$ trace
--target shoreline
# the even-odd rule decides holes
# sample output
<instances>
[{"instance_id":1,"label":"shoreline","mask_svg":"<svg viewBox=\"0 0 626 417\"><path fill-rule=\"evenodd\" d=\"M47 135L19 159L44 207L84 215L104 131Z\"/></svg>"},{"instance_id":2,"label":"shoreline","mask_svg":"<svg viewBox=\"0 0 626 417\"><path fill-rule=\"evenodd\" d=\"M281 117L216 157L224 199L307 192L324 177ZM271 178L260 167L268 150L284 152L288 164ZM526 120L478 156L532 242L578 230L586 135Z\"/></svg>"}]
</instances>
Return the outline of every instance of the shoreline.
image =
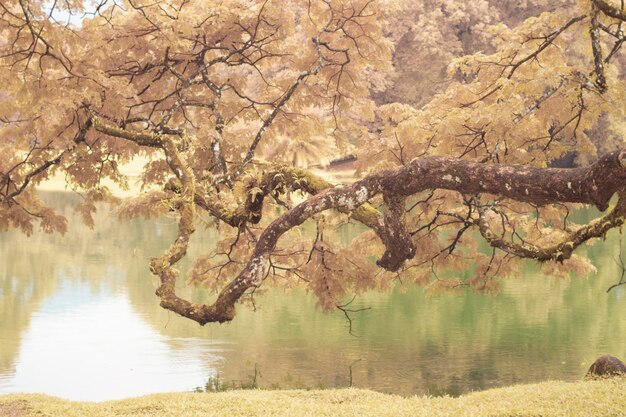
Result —
<instances>
[{"instance_id":1,"label":"shoreline","mask_svg":"<svg viewBox=\"0 0 626 417\"><path fill-rule=\"evenodd\" d=\"M626 378L619 378L588 380L572 382L552 381L498 388L474 392L457 397L407 397L354 388L319 390L280 390L276 391L256 390L239 390L214 393L165 393L105 402L88 402L70 401L39 394L0 394L0 416L24 417L45 415L51 417L69 417L88 416L92 417L155 416L300 416L450 416L540 416L544 417L555 416L615 417L626 416Z\"/></svg>"},{"instance_id":2,"label":"shoreline","mask_svg":"<svg viewBox=\"0 0 626 417\"><path fill-rule=\"evenodd\" d=\"M149 159L145 157L135 157L132 161L119 165L119 171L128 178L129 190L123 189L109 179L105 178L102 181L102 185L108 187L116 197L124 198L138 195L140 192L139 179L144 168ZM44 191L56 191L71 192L71 190L66 182L62 173L54 173L56 174L36 185L37 190Z\"/></svg>"},{"instance_id":3,"label":"shoreline","mask_svg":"<svg viewBox=\"0 0 626 417\"><path fill-rule=\"evenodd\" d=\"M141 193L140 178L145 166L150 160L148 157L136 157L132 161L119 165L119 170L121 174L127 177L129 187L127 190L123 189L106 177L102 181L102 185L107 186L116 197L124 198L136 196ZM354 175L353 161L351 159L346 163L342 163L336 166L330 167L310 166L311 172L333 183L348 182L354 181L353 173ZM36 188L42 191L71 191L61 172L56 174L38 184Z\"/></svg>"}]
</instances>

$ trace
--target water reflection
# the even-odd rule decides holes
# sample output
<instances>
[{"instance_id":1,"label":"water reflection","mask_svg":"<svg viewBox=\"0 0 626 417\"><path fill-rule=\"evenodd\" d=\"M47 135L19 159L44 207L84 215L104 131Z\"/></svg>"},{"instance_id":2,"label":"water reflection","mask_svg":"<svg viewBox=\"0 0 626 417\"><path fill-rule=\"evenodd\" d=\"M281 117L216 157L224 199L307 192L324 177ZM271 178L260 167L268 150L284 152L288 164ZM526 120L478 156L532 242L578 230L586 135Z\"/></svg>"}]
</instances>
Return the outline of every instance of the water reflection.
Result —
<instances>
[{"instance_id":1,"label":"water reflection","mask_svg":"<svg viewBox=\"0 0 626 417\"><path fill-rule=\"evenodd\" d=\"M502 385L551 379L578 380L597 356L607 353L626 358L626 306L623 286L606 295L605 289L619 278L610 234L609 241L585 249L600 267L600 273L587 280L574 278L569 282L543 277L531 263L521 278L505 281L502 294L494 297L467 293L426 298L421 289L396 290L386 294L367 294L357 299L355 307L372 307L355 317L355 337L348 334L346 321L341 314L323 315L316 310L314 299L302 291L273 289L260 296L256 313L242 306L234 323L201 327L161 309L154 294L155 283L147 270L148 259L165 249L176 228L172 220L138 221L120 224L100 212L93 231L75 224L65 237L36 234L28 239L16 232L0 235L0 392L39 391L66 397L92 400L136 395L156 391L190 390L218 377L225 385L248 385L252 374L258 387L303 388L355 386L402 394L454 394ZM211 247L217 236L201 231L193 236L191 255ZM67 195L50 193L46 197L69 216L73 215ZM200 291L192 294L197 300L208 296Z\"/></svg>"},{"instance_id":2,"label":"water reflection","mask_svg":"<svg viewBox=\"0 0 626 417\"><path fill-rule=\"evenodd\" d=\"M200 386L208 375L214 375L220 349L217 345L195 338L169 340L156 332L140 317L135 314L127 298L122 294L111 294L105 289L95 294L83 284L61 285L56 292L33 316L29 329L23 337L14 373L3 381L4 388L10 391L39 392L79 400L104 400L157 392L188 390L191 381Z\"/></svg>"}]
</instances>

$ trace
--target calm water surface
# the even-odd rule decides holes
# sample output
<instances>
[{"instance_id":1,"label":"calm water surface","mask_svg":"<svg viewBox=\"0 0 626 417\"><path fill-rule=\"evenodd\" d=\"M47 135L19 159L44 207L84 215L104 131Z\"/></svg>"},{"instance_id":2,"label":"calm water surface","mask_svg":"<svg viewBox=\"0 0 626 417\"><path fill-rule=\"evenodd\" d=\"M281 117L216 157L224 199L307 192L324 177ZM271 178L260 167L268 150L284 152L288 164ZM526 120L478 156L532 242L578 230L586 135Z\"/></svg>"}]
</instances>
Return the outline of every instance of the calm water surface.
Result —
<instances>
[{"instance_id":1,"label":"calm water surface","mask_svg":"<svg viewBox=\"0 0 626 417\"><path fill-rule=\"evenodd\" d=\"M540 275L531 263L519 279L506 280L498 296L481 296L470 292L426 297L418 287L381 294L367 294L356 299L354 307L372 307L354 316L354 336L350 335L342 314L323 314L315 309L315 299L303 291L270 290L257 298L257 312L242 306L234 323L201 327L161 309L154 293L156 284L147 269L148 259L167 247L177 228L173 220L118 222L100 211L93 231L74 223L65 237L35 233L29 238L15 232L0 234L0 393L37 392L73 399L96 401L167 391L191 391L209 384L254 385L264 388L319 388L354 386L401 394L458 394L472 390L551 379L574 380L581 378L594 358L606 352L626 359L626 288L620 287L606 295L606 288L620 278L613 258L617 252L617 235L584 250L594 259L600 271L588 279L573 278L569 282ZM45 195L69 217L75 217L66 194L60 193ZM215 234L198 232L192 244L195 251L211 247L216 238ZM202 290L190 295L202 301Z\"/></svg>"}]
</instances>

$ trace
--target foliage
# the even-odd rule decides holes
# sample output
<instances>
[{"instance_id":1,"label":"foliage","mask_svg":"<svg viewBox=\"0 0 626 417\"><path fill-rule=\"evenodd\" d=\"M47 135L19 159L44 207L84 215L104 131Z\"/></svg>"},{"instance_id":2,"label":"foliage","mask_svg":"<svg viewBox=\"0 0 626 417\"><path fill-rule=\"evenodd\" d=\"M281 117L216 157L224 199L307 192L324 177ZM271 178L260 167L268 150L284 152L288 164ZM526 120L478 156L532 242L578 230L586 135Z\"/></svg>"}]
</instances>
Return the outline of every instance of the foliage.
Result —
<instances>
[{"instance_id":1,"label":"foliage","mask_svg":"<svg viewBox=\"0 0 626 417\"><path fill-rule=\"evenodd\" d=\"M493 36L492 30L495 26L500 29L513 28L528 18L546 12L555 12L562 8L574 6L575 0L561 0L548 2L541 0L520 1L502 0L486 0L462 2L426 0L418 2L402 1L403 12L393 19L393 24L389 29L391 38L396 46L394 53L395 72L391 86L376 97L384 103L396 102L407 103L420 107L426 104L452 80L446 76L446 69L450 61L460 56L472 54L479 52L491 53L496 50L501 40L498 36Z\"/></svg>"},{"instance_id":2,"label":"foliage","mask_svg":"<svg viewBox=\"0 0 626 417\"><path fill-rule=\"evenodd\" d=\"M466 286L485 292L497 291L497 277L514 274L520 257L564 263L556 272L591 272L594 267L572 252L581 244L623 224L626 213L624 194L626 152L599 155L589 134L600 125L607 136L624 137L625 86L621 53L626 15L622 4L603 0L579 0L524 20L485 0L464 3L427 1L421 3L365 0L230 0L208 4L199 0L146 1L116 0L54 2L9 0L0 4L0 127L2 159L0 163L0 228L19 228L29 235L37 221L45 231L65 233L68 222L37 197L37 186L53 175L62 175L68 185L84 197L78 209L89 226L98 201L120 203L103 181L108 180L127 190L132 186L119 167L140 156L149 159L137 185L143 192L119 205L121 218L175 213L179 219L179 233L169 249L149 265L161 282L157 292L162 306L200 323L232 320L235 303L268 281L287 286L302 282L317 296L322 309L340 308L347 314L351 294L388 287L397 279L428 283L433 289ZM191 234L199 222L220 229L223 240L190 270L189 281L220 292L214 304L195 304L176 295L176 263L186 255ZM440 73L448 62L445 85L427 102L408 96L398 102L397 74L415 69ZM356 183L336 184L315 174L309 166L351 154L358 158ZM620 195L604 216L583 226L570 220L569 213L581 203L595 205L604 211L614 193ZM551 163L574 150L592 165L569 171L547 169ZM353 219L369 229L351 243L335 239L333 231ZM431 69L418 60L397 60L417 41L420 45L414 59L435 59ZM530 16L542 3L525 1L524 13ZM476 250L481 239L490 243L490 251ZM466 277L468 261L476 274ZM299 228L306 221L314 231ZM367 255L376 256L378 269Z\"/></svg>"}]
</instances>

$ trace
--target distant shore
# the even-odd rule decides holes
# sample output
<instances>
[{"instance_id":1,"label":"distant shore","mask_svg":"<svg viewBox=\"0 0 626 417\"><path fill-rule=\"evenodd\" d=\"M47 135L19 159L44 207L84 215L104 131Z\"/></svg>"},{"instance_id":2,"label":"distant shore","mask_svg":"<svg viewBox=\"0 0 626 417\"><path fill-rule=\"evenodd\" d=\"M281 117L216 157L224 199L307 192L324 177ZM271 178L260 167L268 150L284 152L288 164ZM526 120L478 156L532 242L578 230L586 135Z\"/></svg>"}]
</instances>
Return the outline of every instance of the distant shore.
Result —
<instances>
[{"instance_id":1,"label":"distant shore","mask_svg":"<svg viewBox=\"0 0 626 417\"><path fill-rule=\"evenodd\" d=\"M125 190L121 188L116 184L109 180L105 179L101 183L108 187L115 196L122 197L128 197L139 193L139 186L137 183L140 175L148 159L144 157L137 157L130 162L119 166L120 172L128 177L129 181L129 189ZM62 174L57 174L37 185L37 189L43 191L68 191L70 190Z\"/></svg>"},{"instance_id":2,"label":"distant shore","mask_svg":"<svg viewBox=\"0 0 626 417\"><path fill-rule=\"evenodd\" d=\"M578 417L626 417L626 378L571 382L554 381L507 387L472 393L457 398L445 397L404 397L379 393L361 389L342 389L299 391L273 391L259 390L231 391L215 393L177 393L157 394L123 400L98 403L73 402L38 394L12 394L0 396L0 416L21 417L39 416L64 417L182 416L310 416L353 416L357 417L380 416L476 416L503 417L507 416Z\"/></svg>"},{"instance_id":3,"label":"distant shore","mask_svg":"<svg viewBox=\"0 0 626 417\"><path fill-rule=\"evenodd\" d=\"M102 184L108 187L115 196L122 197L129 197L134 196L140 193L139 179L144 167L149 160L147 157L137 157L130 162L119 166L119 169L122 174L128 177L129 189L125 190L119 187L118 185L107 179L102 180ZM334 183L341 182L353 182L354 166L355 159L352 157L347 157L327 167L317 166L310 166L312 172ZM59 173L44 181L36 187L42 191L70 191L63 175Z\"/></svg>"}]
</instances>

